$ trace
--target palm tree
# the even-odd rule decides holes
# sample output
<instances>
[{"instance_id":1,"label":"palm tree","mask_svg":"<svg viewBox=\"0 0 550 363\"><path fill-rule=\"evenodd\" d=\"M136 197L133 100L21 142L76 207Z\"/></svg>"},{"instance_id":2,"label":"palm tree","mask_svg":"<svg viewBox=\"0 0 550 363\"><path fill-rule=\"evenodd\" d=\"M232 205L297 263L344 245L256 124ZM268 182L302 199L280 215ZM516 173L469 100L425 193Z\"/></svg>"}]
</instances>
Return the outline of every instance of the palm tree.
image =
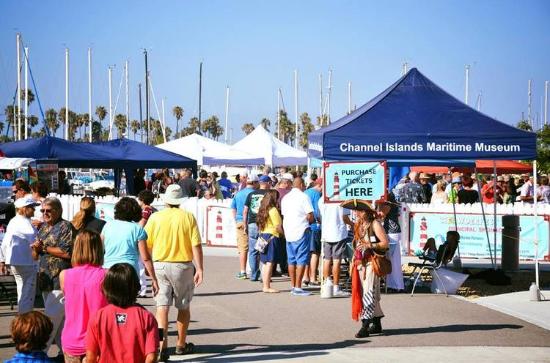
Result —
<instances>
[{"instance_id":1,"label":"palm tree","mask_svg":"<svg viewBox=\"0 0 550 363\"><path fill-rule=\"evenodd\" d=\"M260 123L261 123L262 127L268 131L268 132L270 131L269 128L271 124L271 121L269 119L265 118L263 118Z\"/></svg>"},{"instance_id":2,"label":"palm tree","mask_svg":"<svg viewBox=\"0 0 550 363\"><path fill-rule=\"evenodd\" d=\"M117 114L115 117L114 123L116 128L117 128L117 132L118 138L123 138L127 128L127 120L125 115L121 114Z\"/></svg>"},{"instance_id":3,"label":"palm tree","mask_svg":"<svg viewBox=\"0 0 550 363\"><path fill-rule=\"evenodd\" d=\"M45 116L45 120L47 127L51 132L52 136L56 136L55 135L60 124L57 118L57 112L55 109L51 108L46 111Z\"/></svg>"},{"instance_id":4,"label":"palm tree","mask_svg":"<svg viewBox=\"0 0 550 363\"><path fill-rule=\"evenodd\" d=\"M139 121L137 120L132 120L130 123L130 128L132 132L134 135L134 142L136 139L136 134L140 127L141 126Z\"/></svg>"},{"instance_id":5,"label":"palm tree","mask_svg":"<svg viewBox=\"0 0 550 363\"><path fill-rule=\"evenodd\" d=\"M107 115L107 110L102 106L97 106L96 109L95 113L98 117L100 124L101 128L103 128L103 127L102 123L105 118Z\"/></svg>"},{"instance_id":6,"label":"palm tree","mask_svg":"<svg viewBox=\"0 0 550 363\"><path fill-rule=\"evenodd\" d=\"M194 117L189 120L189 132L190 130L192 134L193 133L201 134L201 129L200 127L201 125L197 117Z\"/></svg>"},{"instance_id":7,"label":"palm tree","mask_svg":"<svg viewBox=\"0 0 550 363\"><path fill-rule=\"evenodd\" d=\"M249 135L255 128L253 124L251 123L244 123L241 128L243 132L247 135Z\"/></svg>"},{"instance_id":8,"label":"palm tree","mask_svg":"<svg viewBox=\"0 0 550 363\"><path fill-rule=\"evenodd\" d=\"M172 111L173 114L176 119L176 132L175 136L178 137L179 127L179 122L180 120L183 116L184 110L183 108L179 106L175 106Z\"/></svg>"}]
</instances>

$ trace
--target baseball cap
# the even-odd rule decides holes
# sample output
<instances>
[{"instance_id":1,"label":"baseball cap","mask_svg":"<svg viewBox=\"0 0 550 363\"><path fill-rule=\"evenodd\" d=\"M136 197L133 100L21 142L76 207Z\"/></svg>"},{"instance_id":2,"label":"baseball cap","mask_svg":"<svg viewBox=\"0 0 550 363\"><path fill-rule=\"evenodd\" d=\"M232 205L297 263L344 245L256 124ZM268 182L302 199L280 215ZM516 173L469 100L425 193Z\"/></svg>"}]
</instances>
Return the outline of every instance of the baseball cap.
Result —
<instances>
[{"instance_id":1,"label":"baseball cap","mask_svg":"<svg viewBox=\"0 0 550 363\"><path fill-rule=\"evenodd\" d=\"M14 203L15 208L20 208L28 206L36 206L41 204L39 203L37 203L33 198L29 197L22 197L24 198L17 199Z\"/></svg>"},{"instance_id":2,"label":"baseball cap","mask_svg":"<svg viewBox=\"0 0 550 363\"><path fill-rule=\"evenodd\" d=\"M259 182L262 183L267 183L271 182L271 178L270 177L266 175L263 175L259 178Z\"/></svg>"},{"instance_id":3,"label":"baseball cap","mask_svg":"<svg viewBox=\"0 0 550 363\"><path fill-rule=\"evenodd\" d=\"M293 178L292 174L288 173L284 173L281 177L281 179L287 179L285 180L293 181L294 177Z\"/></svg>"},{"instance_id":4,"label":"baseball cap","mask_svg":"<svg viewBox=\"0 0 550 363\"><path fill-rule=\"evenodd\" d=\"M258 176L255 174L251 174L253 175L248 176L247 182L249 183L258 182Z\"/></svg>"}]
</instances>

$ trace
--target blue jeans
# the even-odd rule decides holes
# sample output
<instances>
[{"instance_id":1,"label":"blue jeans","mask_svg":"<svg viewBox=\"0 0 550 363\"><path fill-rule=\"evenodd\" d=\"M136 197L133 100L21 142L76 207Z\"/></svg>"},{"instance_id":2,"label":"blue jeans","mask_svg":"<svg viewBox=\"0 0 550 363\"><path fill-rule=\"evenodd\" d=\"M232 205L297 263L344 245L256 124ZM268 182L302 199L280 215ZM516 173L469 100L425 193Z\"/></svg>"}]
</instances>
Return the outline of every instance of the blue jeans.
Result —
<instances>
[{"instance_id":1,"label":"blue jeans","mask_svg":"<svg viewBox=\"0 0 550 363\"><path fill-rule=\"evenodd\" d=\"M251 269L250 280L253 281L259 280L260 276L260 271L259 260L260 256L259 252L255 250L255 244L258 237L258 229L256 223L248 224L248 242L249 246L248 257L249 264Z\"/></svg>"}]
</instances>

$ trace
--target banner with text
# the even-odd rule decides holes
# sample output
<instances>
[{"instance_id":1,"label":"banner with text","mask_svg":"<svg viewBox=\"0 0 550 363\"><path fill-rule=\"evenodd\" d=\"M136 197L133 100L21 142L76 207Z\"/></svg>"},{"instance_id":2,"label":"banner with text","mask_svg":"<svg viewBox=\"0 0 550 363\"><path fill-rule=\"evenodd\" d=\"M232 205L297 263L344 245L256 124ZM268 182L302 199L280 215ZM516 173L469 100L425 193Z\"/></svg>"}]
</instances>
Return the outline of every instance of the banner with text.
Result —
<instances>
[{"instance_id":1,"label":"banner with text","mask_svg":"<svg viewBox=\"0 0 550 363\"><path fill-rule=\"evenodd\" d=\"M427 238L434 237L436 241L440 238L445 241L446 231L455 230L455 222L453 214L437 213L410 213L409 233L410 237L410 249L414 251L422 248L426 242ZM462 257L490 258L487 240L487 234L482 214L457 214L457 225L460 236L460 251ZM519 253L521 259L533 259L535 255L535 216L520 216L520 224L521 230L520 234ZM543 259L549 252L549 223L544 216L537 216L538 242L539 240L538 255L539 259ZM497 257L500 258L501 254L502 220L502 215L497 215ZM494 220L492 216L487 216L486 220L490 243L493 250L494 231L493 233Z\"/></svg>"},{"instance_id":2,"label":"banner with text","mask_svg":"<svg viewBox=\"0 0 550 363\"><path fill-rule=\"evenodd\" d=\"M345 200L358 199L373 201L386 200L387 179L386 174L387 173L386 162L373 161L375 162L326 162L323 164L324 174L324 200L328 203L338 203Z\"/></svg>"}]
</instances>

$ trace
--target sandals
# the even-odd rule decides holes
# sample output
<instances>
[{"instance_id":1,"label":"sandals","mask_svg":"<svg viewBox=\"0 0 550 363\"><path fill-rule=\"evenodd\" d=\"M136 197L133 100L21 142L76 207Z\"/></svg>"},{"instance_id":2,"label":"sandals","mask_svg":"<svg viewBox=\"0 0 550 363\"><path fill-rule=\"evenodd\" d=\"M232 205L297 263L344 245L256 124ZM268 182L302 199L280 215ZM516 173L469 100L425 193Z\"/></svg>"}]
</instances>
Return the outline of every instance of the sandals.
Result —
<instances>
[{"instance_id":1,"label":"sandals","mask_svg":"<svg viewBox=\"0 0 550 363\"><path fill-rule=\"evenodd\" d=\"M188 342L184 347L178 346L176 346L175 353L177 355L182 355L193 354L194 352L194 347L195 347L193 343Z\"/></svg>"},{"instance_id":2,"label":"sandals","mask_svg":"<svg viewBox=\"0 0 550 363\"><path fill-rule=\"evenodd\" d=\"M168 362L169 360L170 355L168 353L166 349L161 349L160 351L159 358L158 362Z\"/></svg>"}]
</instances>

